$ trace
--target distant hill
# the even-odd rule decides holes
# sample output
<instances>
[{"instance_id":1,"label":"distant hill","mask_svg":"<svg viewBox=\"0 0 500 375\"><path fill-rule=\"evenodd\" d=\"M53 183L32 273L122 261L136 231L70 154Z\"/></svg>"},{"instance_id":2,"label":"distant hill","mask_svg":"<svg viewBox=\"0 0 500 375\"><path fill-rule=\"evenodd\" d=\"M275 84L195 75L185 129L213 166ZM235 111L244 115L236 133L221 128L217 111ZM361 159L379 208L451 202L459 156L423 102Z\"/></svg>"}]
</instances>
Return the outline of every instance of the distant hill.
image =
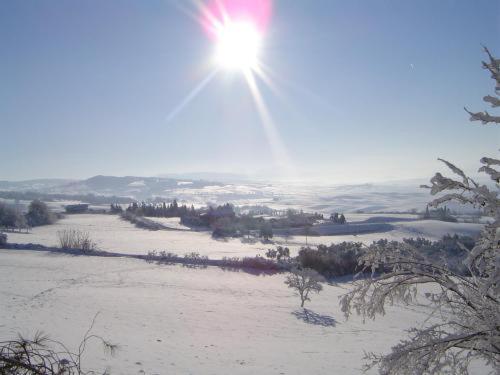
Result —
<instances>
[{"instance_id":1,"label":"distant hill","mask_svg":"<svg viewBox=\"0 0 500 375\"><path fill-rule=\"evenodd\" d=\"M234 183L243 181L247 182L251 180L247 175L241 174L221 172L189 172L187 173L168 173L159 175L158 177L165 178L181 179L194 180L204 180L224 182L229 182Z\"/></svg>"},{"instance_id":2,"label":"distant hill","mask_svg":"<svg viewBox=\"0 0 500 375\"><path fill-rule=\"evenodd\" d=\"M15 181L10 181L0 180L0 190L8 191L12 190L21 191L39 191L49 189L67 184L75 181L76 180L64 179L35 179L31 180Z\"/></svg>"},{"instance_id":3,"label":"distant hill","mask_svg":"<svg viewBox=\"0 0 500 375\"><path fill-rule=\"evenodd\" d=\"M0 191L5 191L34 192L56 194L66 194L70 195L81 194L108 195L131 197L139 200L150 198L156 196L169 196L168 192L188 184L190 188L202 188L206 186L218 186L223 185L217 182L211 182L203 180L193 180L158 177L147 177L125 176L123 177L99 175L83 180L45 179L21 181L0 181Z\"/></svg>"}]
</instances>

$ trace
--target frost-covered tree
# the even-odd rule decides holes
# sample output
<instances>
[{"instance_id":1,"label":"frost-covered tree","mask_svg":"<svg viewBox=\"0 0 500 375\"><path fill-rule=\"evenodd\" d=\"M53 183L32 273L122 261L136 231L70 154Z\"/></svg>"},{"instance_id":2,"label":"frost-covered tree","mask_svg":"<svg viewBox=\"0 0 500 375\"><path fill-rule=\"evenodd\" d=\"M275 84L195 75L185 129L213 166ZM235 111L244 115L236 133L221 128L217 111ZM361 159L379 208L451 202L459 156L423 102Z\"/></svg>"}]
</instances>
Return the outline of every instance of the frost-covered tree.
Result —
<instances>
[{"instance_id":1,"label":"frost-covered tree","mask_svg":"<svg viewBox=\"0 0 500 375\"><path fill-rule=\"evenodd\" d=\"M273 237L273 231L272 227L270 223L267 222L263 224L260 229L260 237L262 237L265 241L269 241L269 239Z\"/></svg>"},{"instance_id":2,"label":"frost-covered tree","mask_svg":"<svg viewBox=\"0 0 500 375\"><path fill-rule=\"evenodd\" d=\"M321 283L325 281L325 279L319 273L314 270L309 268L301 269L295 269L297 268L291 270L289 275L286 278L285 283L288 287L296 290L301 300L301 307L305 306L304 305L305 301L311 301L309 296L311 292L319 293L322 289Z\"/></svg>"},{"instance_id":3,"label":"frost-covered tree","mask_svg":"<svg viewBox=\"0 0 500 375\"><path fill-rule=\"evenodd\" d=\"M53 214L45 203L39 200L35 200L30 203L28 210L26 214L26 219L30 226L38 226L52 224L55 220L54 214Z\"/></svg>"},{"instance_id":4,"label":"frost-covered tree","mask_svg":"<svg viewBox=\"0 0 500 375\"><path fill-rule=\"evenodd\" d=\"M483 68L487 70L491 73L491 78L496 82L495 87L495 96L489 95L483 97L483 101L490 104L491 108L496 108L500 106L500 98L496 95L500 94L500 60L495 58L486 47L483 48L488 56L489 60L488 62L483 61L482 64ZM470 115L470 121L481 121L482 125L493 124L500 124L500 116L496 116L492 115L486 111L480 112L472 112L465 108L464 108Z\"/></svg>"},{"instance_id":5,"label":"frost-covered tree","mask_svg":"<svg viewBox=\"0 0 500 375\"><path fill-rule=\"evenodd\" d=\"M341 307L347 319L354 312L373 320L377 314L384 314L386 305L396 302L407 304L416 303L420 297L416 289L422 285L429 285L425 296L430 302L431 310L428 318L421 327L410 329L408 338L399 342L388 355L368 354L367 368L378 366L381 374L468 374L471 361L476 360L484 361L496 373L500 372L500 204L498 196L500 174L498 170L500 160L486 157L481 159L482 167L478 170L494 181L495 188L482 185L465 175L463 171L451 163L440 159L459 179L452 179L436 173L428 187L432 195L439 195L429 205L435 207L451 200L476 207L492 218L492 222L486 225L475 245L468 253L464 264L469 272L467 276L454 272L450 266L433 263L409 244L402 243L375 244L361 257L360 264L365 271L372 270L371 277L355 282L354 288L341 298ZM496 83L495 93L500 92L500 60L496 59L485 49L490 62L483 62L483 67L489 71ZM466 109L471 116L471 121L480 121L484 123L499 124L500 118L485 112L472 113ZM483 99L496 108L500 102L497 97L488 96Z\"/></svg>"}]
</instances>

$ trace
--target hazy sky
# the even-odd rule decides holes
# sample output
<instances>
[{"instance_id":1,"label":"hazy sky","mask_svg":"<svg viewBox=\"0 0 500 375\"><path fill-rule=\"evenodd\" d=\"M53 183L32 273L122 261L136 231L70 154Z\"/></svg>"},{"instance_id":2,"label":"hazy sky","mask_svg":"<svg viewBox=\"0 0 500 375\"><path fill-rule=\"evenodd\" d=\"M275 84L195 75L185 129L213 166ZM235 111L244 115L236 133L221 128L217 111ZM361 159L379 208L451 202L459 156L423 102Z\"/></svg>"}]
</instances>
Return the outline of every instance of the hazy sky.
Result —
<instances>
[{"instance_id":1,"label":"hazy sky","mask_svg":"<svg viewBox=\"0 0 500 375\"><path fill-rule=\"evenodd\" d=\"M121 175L154 175L172 172L206 171L272 174L277 163L245 78L242 73L220 70L181 111L175 111L191 91L212 71L213 42L187 10L196 12L196 7L187 0L109 1L32 1L4 0L0 2L0 179L23 179L45 177L85 178L98 174ZM260 58L269 69L276 93L258 78L256 82L276 127L276 133L298 177L323 180L335 183L430 177L439 166L436 157L446 158L470 171L477 169L479 157L499 155L500 130L469 122L463 106L478 110L486 109L480 98L493 92L493 82L481 67L481 43L500 55L500 1L309 1L275 0Z\"/></svg>"}]
</instances>

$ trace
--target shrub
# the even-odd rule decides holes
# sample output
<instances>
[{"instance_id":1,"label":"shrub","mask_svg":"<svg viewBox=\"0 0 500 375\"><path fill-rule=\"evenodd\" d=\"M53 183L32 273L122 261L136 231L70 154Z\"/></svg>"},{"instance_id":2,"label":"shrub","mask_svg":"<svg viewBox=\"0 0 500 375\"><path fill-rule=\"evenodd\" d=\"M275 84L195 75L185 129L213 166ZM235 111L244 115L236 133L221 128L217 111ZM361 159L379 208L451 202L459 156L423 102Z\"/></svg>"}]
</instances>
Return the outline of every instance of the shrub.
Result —
<instances>
[{"instance_id":1,"label":"shrub","mask_svg":"<svg viewBox=\"0 0 500 375\"><path fill-rule=\"evenodd\" d=\"M191 252L184 255L184 261L185 259L186 263L195 264L201 264L207 261L209 257L205 256L201 256L199 253L195 252Z\"/></svg>"},{"instance_id":2,"label":"shrub","mask_svg":"<svg viewBox=\"0 0 500 375\"><path fill-rule=\"evenodd\" d=\"M246 268L250 268L262 270L279 270L280 268L276 263L270 260L264 258L260 256L256 256L254 257L245 257L241 259L240 266Z\"/></svg>"},{"instance_id":3,"label":"shrub","mask_svg":"<svg viewBox=\"0 0 500 375\"><path fill-rule=\"evenodd\" d=\"M7 241L7 235L3 233L0 233L0 246L6 245Z\"/></svg>"},{"instance_id":4,"label":"shrub","mask_svg":"<svg viewBox=\"0 0 500 375\"><path fill-rule=\"evenodd\" d=\"M269 249L266 253L266 257L271 259L275 259L278 261L284 260L285 261L290 259L290 252L288 247L286 247L278 246L275 250L273 249Z\"/></svg>"},{"instance_id":5,"label":"shrub","mask_svg":"<svg viewBox=\"0 0 500 375\"><path fill-rule=\"evenodd\" d=\"M59 246L63 249L67 249L80 250L84 252L92 252L97 250L97 245L90 237L89 233L75 229L70 229L68 230L58 231Z\"/></svg>"},{"instance_id":6,"label":"shrub","mask_svg":"<svg viewBox=\"0 0 500 375\"><path fill-rule=\"evenodd\" d=\"M309 268L314 270L327 277L337 276L341 276L358 272L358 260L364 252L362 243L350 242L344 242L337 244L332 244L329 246L323 245L319 245L317 250L308 247L304 247L299 251L298 260L299 265L304 268Z\"/></svg>"},{"instance_id":7,"label":"shrub","mask_svg":"<svg viewBox=\"0 0 500 375\"><path fill-rule=\"evenodd\" d=\"M225 267L234 268L246 268L258 270L263 271L279 271L285 268L284 265L276 263L275 261L268 259L262 257L258 255L254 257L243 257L245 258L233 257L231 258L225 257L222 259L221 266Z\"/></svg>"},{"instance_id":8,"label":"shrub","mask_svg":"<svg viewBox=\"0 0 500 375\"><path fill-rule=\"evenodd\" d=\"M158 263L169 263L179 261L180 257L177 254L169 252L164 251L160 251L152 250L154 251L149 251L145 259L149 262L153 262L155 261Z\"/></svg>"}]
</instances>

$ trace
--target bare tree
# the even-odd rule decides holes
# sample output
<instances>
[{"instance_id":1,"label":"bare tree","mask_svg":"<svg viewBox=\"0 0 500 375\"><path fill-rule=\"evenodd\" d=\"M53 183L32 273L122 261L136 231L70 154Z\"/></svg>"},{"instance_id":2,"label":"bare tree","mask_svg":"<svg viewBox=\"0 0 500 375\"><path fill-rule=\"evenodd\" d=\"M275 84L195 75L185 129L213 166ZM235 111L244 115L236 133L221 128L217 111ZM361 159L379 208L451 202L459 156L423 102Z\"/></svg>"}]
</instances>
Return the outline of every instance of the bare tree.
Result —
<instances>
[{"instance_id":1,"label":"bare tree","mask_svg":"<svg viewBox=\"0 0 500 375\"><path fill-rule=\"evenodd\" d=\"M85 334L79 346L77 354L67 349L65 345L52 339L40 332L36 333L33 339L27 339L21 336L12 340L0 342L0 374L12 375L16 374L35 375L90 375L96 373L93 371L87 371L82 368L82 359L87 345L91 340L96 340L102 343L105 352L113 356L116 352L118 346L107 341L101 337L91 333L98 314L96 314L90 327Z\"/></svg>"},{"instance_id":2,"label":"bare tree","mask_svg":"<svg viewBox=\"0 0 500 375\"><path fill-rule=\"evenodd\" d=\"M301 301L301 307L305 306L304 305L305 301L310 301L309 294L312 292L319 293L322 289L321 283L325 281L325 279L319 273L314 270L309 268L301 269L295 269L297 268L291 270L289 275L286 277L285 284L287 284L289 288L295 289L300 297Z\"/></svg>"},{"instance_id":3,"label":"bare tree","mask_svg":"<svg viewBox=\"0 0 500 375\"><path fill-rule=\"evenodd\" d=\"M496 192L464 175L463 171L451 163L440 159L459 179L455 180L437 173L431 180L431 186L424 186L430 189L432 195L444 193L429 204L435 207L450 200L477 207L493 218L493 222L485 226L473 249L469 252L464 264L469 272L466 276L454 272L446 265L437 265L407 244L374 245L359 261L365 271L373 271L370 278L355 282L354 288L341 298L341 307L347 319L354 312L373 319L378 314L385 314L385 305L397 302L412 304L418 300L417 287L427 284L438 286L425 294L432 308L428 319L422 327L409 329L410 338L400 341L387 356L370 353L366 356L370 361L365 367L378 366L381 374L429 374L433 373L468 374L470 361L480 359L498 373L500 369L500 204L498 197L499 172L494 167L500 165L500 159L482 158L480 171L496 182ZM486 50L490 59L489 63L482 63L495 80L497 93L500 86L500 60L496 59ZM471 113L471 120L498 124L500 118ZM485 97L485 101L498 104L498 100ZM376 273L382 268L387 271L381 275Z\"/></svg>"}]
</instances>

